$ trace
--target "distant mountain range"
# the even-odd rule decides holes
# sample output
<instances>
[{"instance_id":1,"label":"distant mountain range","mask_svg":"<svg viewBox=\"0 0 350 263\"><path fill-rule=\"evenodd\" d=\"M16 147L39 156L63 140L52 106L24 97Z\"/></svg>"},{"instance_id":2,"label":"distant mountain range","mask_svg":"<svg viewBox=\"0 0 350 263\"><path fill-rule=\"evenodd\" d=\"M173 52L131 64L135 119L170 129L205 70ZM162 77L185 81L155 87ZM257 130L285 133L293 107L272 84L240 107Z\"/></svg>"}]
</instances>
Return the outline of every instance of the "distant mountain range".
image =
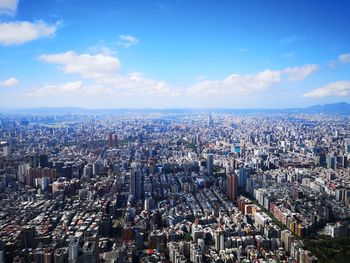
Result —
<instances>
[{"instance_id":1,"label":"distant mountain range","mask_svg":"<svg viewBox=\"0 0 350 263\"><path fill-rule=\"evenodd\" d=\"M289 113L328 114L332 114L345 115L350 114L350 104L346 102L339 102L330 104L316 105L304 108L289 108L283 109L279 108L261 109L228 109L183 108L178 109L174 108L165 109L143 108L137 109L133 108L97 109L88 109L76 107L44 107L38 108L16 109L0 109L0 113L25 114L65 114L113 114L136 113L209 113L229 113L244 114L267 113L273 114L274 113Z\"/></svg>"},{"instance_id":2,"label":"distant mountain range","mask_svg":"<svg viewBox=\"0 0 350 263\"><path fill-rule=\"evenodd\" d=\"M329 104L319 105L315 105L304 109L304 112L309 113L316 113L335 114L350 114L350 104L345 102L342 102L338 103Z\"/></svg>"}]
</instances>

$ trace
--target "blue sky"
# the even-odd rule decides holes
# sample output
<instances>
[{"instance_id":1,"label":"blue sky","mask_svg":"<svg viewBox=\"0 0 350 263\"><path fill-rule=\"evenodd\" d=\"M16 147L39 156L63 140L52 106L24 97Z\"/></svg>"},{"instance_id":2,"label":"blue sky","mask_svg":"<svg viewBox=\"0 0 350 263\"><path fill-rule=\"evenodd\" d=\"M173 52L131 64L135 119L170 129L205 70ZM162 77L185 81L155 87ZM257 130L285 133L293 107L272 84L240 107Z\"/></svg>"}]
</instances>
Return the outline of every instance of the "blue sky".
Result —
<instances>
[{"instance_id":1,"label":"blue sky","mask_svg":"<svg viewBox=\"0 0 350 263\"><path fill-rule=\"evenodd\" d=\"M178 107L261 108L306 106L321 103L349 101L350 91L350 15L350 1L255 0L239 1L230 0L141 0L110 1L50 0L0 0L0 108L6 108L74 106L92 108L152 107L157 108Z\"/></svg>"}]
</instances>

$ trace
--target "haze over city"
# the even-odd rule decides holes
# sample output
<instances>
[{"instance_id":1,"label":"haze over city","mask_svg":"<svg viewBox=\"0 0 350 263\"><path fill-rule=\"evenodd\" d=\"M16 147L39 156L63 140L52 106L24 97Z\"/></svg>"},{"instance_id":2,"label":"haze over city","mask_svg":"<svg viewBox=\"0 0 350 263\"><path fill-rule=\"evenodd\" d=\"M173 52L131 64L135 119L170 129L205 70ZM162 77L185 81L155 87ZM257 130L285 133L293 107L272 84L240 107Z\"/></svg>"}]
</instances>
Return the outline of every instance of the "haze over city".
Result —
<instances>
[{"instance_id":1,"label":"haze over city","mask_svg":"<svg viewBox=\"0 0 350 263\"><path fill-rule=\"evenodd\" d=\"M350 89L349 71L350 67L349 27L350 19L348 12L350 5L347 1L270 1L199 1L194 0L100 1L39 0L35 1L1 0L0 5L0 108L62 107L73 106L88 108L275 108L301 107L348 100Z\"/></svg>"}]
</instances>

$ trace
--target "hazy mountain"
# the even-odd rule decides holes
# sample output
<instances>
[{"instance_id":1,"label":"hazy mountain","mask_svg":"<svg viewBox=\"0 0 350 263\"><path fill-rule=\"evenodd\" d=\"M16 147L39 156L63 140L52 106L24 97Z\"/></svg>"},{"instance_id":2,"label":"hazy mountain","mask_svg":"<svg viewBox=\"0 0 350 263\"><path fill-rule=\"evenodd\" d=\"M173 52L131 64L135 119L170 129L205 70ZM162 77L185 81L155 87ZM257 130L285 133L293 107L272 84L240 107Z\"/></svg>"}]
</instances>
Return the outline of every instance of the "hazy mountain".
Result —
<instances>
[{"instance_id":1,"label":"hazy mountain","mask_svg":"<svg viewBox=\"0 0 350 263\"><path fill-rule=\"evenodd\" d=\"M350 114L350 104L346 102L341 102L337 103L327 104L319 105L315 105L304 109L303 112L310 113L315 113L334 114Z\"/></svg>"},{"instance_id":2,"label":"hazy mountain","mask_svg":"<svg viewBox=\"0 0 350 263\"><path fill-rule=\"evenodd\" d=\"M215 113L228 113L245 114L268 113L302 113L317 114L321 113L328 114L350 114L350 104L346 102L339 102L330 104L316 105L309 107L305 108L267 109L198 109L185 108L177 109L154 109L150 108L136 109L125 109L121 108L109 109L88 109L76 107L43 107L39 108L17 109L0 109L0 113L29 114L99 114L112 114L135 113L197 113L206 113L210 112Z\"/></svg>"}]
</instances>

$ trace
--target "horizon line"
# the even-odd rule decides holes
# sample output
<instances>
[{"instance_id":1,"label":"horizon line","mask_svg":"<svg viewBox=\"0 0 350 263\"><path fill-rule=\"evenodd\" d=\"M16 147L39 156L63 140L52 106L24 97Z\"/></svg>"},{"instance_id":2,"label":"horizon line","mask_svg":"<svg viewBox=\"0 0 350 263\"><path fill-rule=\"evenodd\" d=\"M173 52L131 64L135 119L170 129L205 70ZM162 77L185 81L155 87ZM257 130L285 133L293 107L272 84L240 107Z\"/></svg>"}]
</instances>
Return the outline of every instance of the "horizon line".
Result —
<instances>
[{"instance_id":1,"label":"horizon line","mask_svg":"<svg viewBox=\"0 0 350 263\"><path fill-rule=\"evenodd\" d=\"M350 105L350 103L346 101L342 101L333 103L316 104L308 106L290 107L260 107L252 108L254 107L245 108L221 107L223 108L217 107L159 107L161 108L153 107L118 107L112 108L114 107L100 108L98 107L92 108L76 106L50 106L30 107L16 108L18 107L10 108L8 107L4 108L0 108L0 112L5 111L15 111L34 110L49 109L47 110L54 109L66 109L87 110L91 111L96 110L100 111L107 110L157 110L155 111L164 110L288 110L305 109L317 106L321 106L341 104L345 104Z\"/></svg>"}]
</instances>

